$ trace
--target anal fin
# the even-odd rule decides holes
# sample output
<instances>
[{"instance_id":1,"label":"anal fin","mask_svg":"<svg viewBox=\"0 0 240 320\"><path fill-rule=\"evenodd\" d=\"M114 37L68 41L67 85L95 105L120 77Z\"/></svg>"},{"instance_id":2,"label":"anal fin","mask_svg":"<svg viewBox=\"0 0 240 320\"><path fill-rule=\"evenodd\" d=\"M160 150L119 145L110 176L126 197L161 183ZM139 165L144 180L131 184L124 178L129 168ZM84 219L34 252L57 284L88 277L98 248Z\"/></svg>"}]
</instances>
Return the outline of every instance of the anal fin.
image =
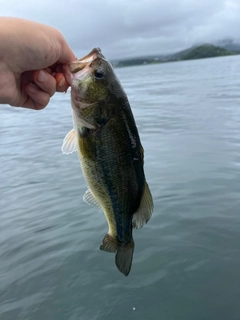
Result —
<instances>
[{"instance_id":1,"label":"anal fin","mask_svg":"<svg viewBox=\"0 0 240 320\"><path fill-rule=\"evenodd\" d=\"M101 244L100 249L101 250L108 252L117 252L117 248L118 246L117 242L113 237L108 234L106 234L102 242L102 246Z\"/></svg>"}]
</instances>

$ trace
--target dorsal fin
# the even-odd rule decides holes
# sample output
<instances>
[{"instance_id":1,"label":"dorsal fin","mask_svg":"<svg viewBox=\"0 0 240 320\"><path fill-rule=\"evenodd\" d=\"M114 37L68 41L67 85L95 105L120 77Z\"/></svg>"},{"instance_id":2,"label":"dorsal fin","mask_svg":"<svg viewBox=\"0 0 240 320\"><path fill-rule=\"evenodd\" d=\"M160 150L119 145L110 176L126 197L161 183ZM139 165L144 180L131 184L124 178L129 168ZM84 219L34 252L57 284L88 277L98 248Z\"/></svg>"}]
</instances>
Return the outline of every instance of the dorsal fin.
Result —
<instances>
[{"instance_id":1,"label":"dorsal fin","mask_svg":"<svg viewBox=\"0 0 240 320\"><path fill-rule=\"evenodd\" d=\"M152 196L149 189L147 182L145 182L144 189L140 204L138 210L133 214L133 218L132 222L133 228L137 228L136 229L140 228L145 224L148 222L152 215L153 207L153 201Z\"/></svg>"}]
</instances>

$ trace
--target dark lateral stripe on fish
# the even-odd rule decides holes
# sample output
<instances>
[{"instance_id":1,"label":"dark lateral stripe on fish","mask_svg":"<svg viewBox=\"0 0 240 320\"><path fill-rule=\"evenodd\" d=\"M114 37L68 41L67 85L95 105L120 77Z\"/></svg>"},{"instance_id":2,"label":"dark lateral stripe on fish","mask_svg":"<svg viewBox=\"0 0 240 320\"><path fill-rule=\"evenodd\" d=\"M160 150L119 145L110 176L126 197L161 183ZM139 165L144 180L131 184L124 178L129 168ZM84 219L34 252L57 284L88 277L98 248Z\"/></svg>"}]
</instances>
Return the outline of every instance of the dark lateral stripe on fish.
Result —
<instances>
[{"instance_id":1,"label":"dark lateral stripe on fish","mask_svg":"<svg viewBox=\"0 0 240 320\"><path fill-rule=\"evenodd\" d=\"M128 223L124 225L123 222L123 218L126 214L126 212L124 212L124 208L122 209L121 209L119 204L118 197L115 192L114 190L115 190L114 184L110 177L106 174L105 176L105 180L107 188L107 190L111 200L113 213L115 218L116 224L116 230L118 238L119 241L125 243L126 241L126 243L130 241L132 237L132 233L131 224L132 217L129 217L128 222L127 220Z\"/></svg>"},{"instance_id":2,"label":"dark lateral stripe on fish","mask_svg":"<svg viewBox=\"0 0 240 320\"><path fill-rule=\"evenodd\" d=\"M117 194L116 193L116 187L111 177L112 177L112 173L109 173L110 168L108 163L103 161L99 161L99 163L104 176L105 185L107 189L107 191L111 200L112 208L116 223L116 230L118 238L119 241L123 243L128 243L132 238L132 216L129 215L129 219L127 219L127 224L126 222L126 218L125 218L127 214L124 210L124 205L119 204L119 199ZM104 158L105 151L101 144L100 143L97 149L97 156L99 159ZM118 164L116 162L115 166L116 172ZM111 168L111 171L115 169ZM125 224L122 222L125 221Z\"/></svg>"}]
</instances>

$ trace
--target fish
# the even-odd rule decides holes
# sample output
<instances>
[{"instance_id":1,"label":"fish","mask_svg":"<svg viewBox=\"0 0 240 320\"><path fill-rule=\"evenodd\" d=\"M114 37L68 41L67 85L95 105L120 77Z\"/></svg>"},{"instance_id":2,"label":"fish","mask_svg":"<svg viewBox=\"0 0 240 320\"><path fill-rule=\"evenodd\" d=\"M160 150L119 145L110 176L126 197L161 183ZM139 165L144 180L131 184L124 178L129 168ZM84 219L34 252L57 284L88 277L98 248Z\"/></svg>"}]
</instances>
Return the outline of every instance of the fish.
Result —
<instances>
[{"instance_id":1,"label":"fish","mask_svg":"<svg viewBox=\"0 0 240 320\"><path fill-rule=\"evenodd\" d=\"M80 161L81 168L88 187L83 197L84 201L91 205L101 208L106 218L109 229L103 239L100 249L107 252L115 253L115 264L121 273L127 277L131 269L134 249L134 242L132 232L133 228L139 229L150 220L153 210L153 199L144 175L144 152L136 125L127 96L110 63L103 55L99 48L94 48L89 54L78 60L72 62L67 65L67 78L71 86L71 100L73 124L73 128L63 140L62 153L67 154L77 151Z\"/></svg>"}]
</instances>

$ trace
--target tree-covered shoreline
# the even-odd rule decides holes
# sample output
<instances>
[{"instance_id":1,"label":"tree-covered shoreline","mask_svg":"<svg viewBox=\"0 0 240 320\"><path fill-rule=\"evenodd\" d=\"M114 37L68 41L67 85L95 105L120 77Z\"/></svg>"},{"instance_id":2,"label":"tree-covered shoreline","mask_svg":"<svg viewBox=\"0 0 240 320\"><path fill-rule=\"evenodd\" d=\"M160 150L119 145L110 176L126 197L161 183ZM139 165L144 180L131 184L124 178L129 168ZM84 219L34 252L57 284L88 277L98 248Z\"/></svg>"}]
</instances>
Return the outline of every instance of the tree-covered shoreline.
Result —
<instances>
[{"instance_id":1,"label":"tree-covered shoreline","mask_svg":"<svg viewBox=\"0 0 240 320\"><path fill-rule=\"evenodd\" d=\"M187 60L200 59L225 56L234 55L240 54L240 50L228 50L222 47L209 44L202 45L187 49L183 51L174 54L163 56L148 57L144 57L125 59L113 62L114 67L124 67L142 65L162 63L178 61Z\"/></svg>"}]
</instances>

